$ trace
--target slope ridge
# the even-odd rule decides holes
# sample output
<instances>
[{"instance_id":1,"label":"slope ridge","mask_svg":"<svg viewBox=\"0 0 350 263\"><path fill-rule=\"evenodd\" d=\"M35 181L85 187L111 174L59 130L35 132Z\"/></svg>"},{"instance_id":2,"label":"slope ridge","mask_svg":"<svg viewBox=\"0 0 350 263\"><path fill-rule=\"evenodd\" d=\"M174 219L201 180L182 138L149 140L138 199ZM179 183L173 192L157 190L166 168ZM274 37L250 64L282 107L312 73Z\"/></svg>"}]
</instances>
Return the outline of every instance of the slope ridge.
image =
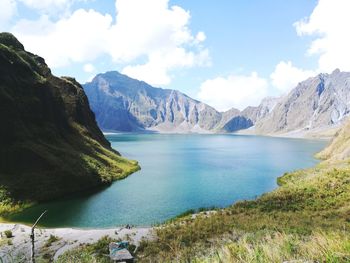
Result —
<instances>
[{"instance_id":1,"label":"slope ridge","mask_svg":"<svg viewBox=\"0 0 350 263\"><path fill-rule=\"evenodd\" d=\"M0 196L1 202L0 213L13 209L13 202L29 202L47 200L78 192L96 188L108 184L113 180L123 178L139 168L137 162L127 160L112 148L96 124L94 114L90 109L88 100L80 84L72 78L67 77L59 78L52 75L43 58L26 51L21 43L11 33L0 33L0 118L2 123L0 127Z\"/></svg>"}]
</instances>

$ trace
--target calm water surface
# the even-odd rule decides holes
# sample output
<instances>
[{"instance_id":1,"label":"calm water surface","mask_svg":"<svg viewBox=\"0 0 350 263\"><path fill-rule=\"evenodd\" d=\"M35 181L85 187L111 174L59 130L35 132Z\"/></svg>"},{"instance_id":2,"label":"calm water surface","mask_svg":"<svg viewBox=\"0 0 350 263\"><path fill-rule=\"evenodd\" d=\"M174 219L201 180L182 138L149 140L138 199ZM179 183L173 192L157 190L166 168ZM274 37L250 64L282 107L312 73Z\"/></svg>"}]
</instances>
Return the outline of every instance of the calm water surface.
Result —
<instances>
[{"instance_id":1,"label":"calm water surface","mask_svg":"<svg viewBox=\"0 0 350 263\"><path fill-rule=\"evenodd\" d=\"M41 221L42 225L50 227L108 227L129 224L146 226L161 222L189 209L214 206L221 207L227 206L238 200L253 198L276 187L276 178L286 172L301 168L313 166L318 161L313 158L313 154L325 147L326 141L273 138L253 136L223 135L175 135L153 134L114 134L106 136L114 148L121 152L125 156L139 161L142 170L121 181L115 182L112 186L92 195L43 204L28 209L12 218L15 221L31 223L45 208L49 211Z\"/></svg>"}]
</instances>

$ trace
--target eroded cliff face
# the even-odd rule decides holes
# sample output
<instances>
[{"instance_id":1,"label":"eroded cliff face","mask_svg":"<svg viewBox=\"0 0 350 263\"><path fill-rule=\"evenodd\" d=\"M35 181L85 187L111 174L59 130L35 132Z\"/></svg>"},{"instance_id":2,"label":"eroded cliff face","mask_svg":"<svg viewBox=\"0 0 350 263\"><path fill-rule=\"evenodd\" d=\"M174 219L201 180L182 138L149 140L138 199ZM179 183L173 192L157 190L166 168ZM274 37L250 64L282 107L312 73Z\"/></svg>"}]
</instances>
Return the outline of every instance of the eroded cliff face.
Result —
<instances>
[{"instance_id":1,"label":"eroded cliff face","mask_svg":"<svg viewBox=\"0 0 350 263\"><path fill-rule=\"evenodd\" d=\"M8 33L0 33L0 114L1 118L0 135L0 186L3 196L12 200L19 200L40 201L54 198L64 195L98 187L115 179L122 178L138 169L137 162L124 159L117 152L112 149L97 125L94 114L90 109L88 100L81 86L72 78L67 77L59 78L52 75L43 58L25 51L23 45L12 35Z\"/></svg>"},{"instance_id":2,"label":"eroded cliff face","mask_svg":"<svg viewBox=\"0 0 350 263\"><path fill-rule=\"evenodd\" d=\"M85 84L84 88L89 98L91 106L96 115L99 126L104 130L127 131L137 131L150 130L162 132L197 132L201 133L210 132L233 132L250 128L249 133L269 135L283 135L293 133L305 133L315 132L316 136L321 131L339 128L350 111L350 73L342 72L336 70L331 74L320 74L314 78L310 78L302 82L288 94L279 98L264 98L259 106L248 107L242 111L233 108L225 112L218 112L213 108L199 101L193 99L178 91L153 87L144 82L130 78L117 72L109 72L97 75L92 82Z\"/></svg>"},{"instance_id":3,"label":"eroded cliff face","mask_svg":"<svg viewBox=\"0 0 350 263\"><path fill-rule=\"evenodd\" d=\"M141 131L148 130L162 132L177 132L181 133L196 132L200 133L215 132L232 132L253 127L255 123L269 115L273 110L275 106L280 99L272 98L265 98L258 107L248 107L242 111L233 108L225 112L219 112L205 103L195 100L178 91L174 90L155 88L144 82L132 79L115 71L97 75L91 82L85 84L84 88L89 99L92 110L95 112L97 121L99 125L103 130L110 131Z\"/></svg>"},{"instance_id":4,"label":"eroded cliff face","mask_svg":"<svg viewBox=\"0 0 350 263\"><path fill-rule=\"evenodd\" d=\"M256 125L256 132L264 134L281 134L296 131L310 131L320 129L325 129L333 127L341 123L350 112L350 73L335 70L332 74L320 74L316 77L310 78L302 82L287 95L280 100L274 108L272 112L265 117L257 121Z\"/></svg>"},{"instance_id":5,"label":"eroded cliff face","mask_svg":"<svg viewBox=\"0 0 350 263\"><path fill-rule=\"evenodd\" d=\"M99 126L104 130L129 131L151 130L163 132L210 132L219 130L237 114L234 110L224 115L211 107L199 101L195 100L180 92L175 90L155 88L144 82L132 79L115 71L97 75L91 82L84 85L84 88L89 98L92 110L95 112ZM236 123L235 130L246 128L247 124L243 121Z\"/></svg>"}]
</instances>

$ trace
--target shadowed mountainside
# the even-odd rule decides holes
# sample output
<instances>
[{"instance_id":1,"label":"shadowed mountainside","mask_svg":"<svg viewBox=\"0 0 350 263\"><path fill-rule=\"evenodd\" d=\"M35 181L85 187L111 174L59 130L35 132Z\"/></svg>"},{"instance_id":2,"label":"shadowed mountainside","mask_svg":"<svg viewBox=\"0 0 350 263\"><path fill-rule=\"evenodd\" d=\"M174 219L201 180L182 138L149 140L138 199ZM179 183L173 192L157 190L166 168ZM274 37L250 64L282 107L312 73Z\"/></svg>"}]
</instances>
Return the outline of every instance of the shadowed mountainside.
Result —
<instances>
[{"instance_id":1,"label":"shadowed mountainside","mask_svg":"<svg viewBox=\"0 0 350 263\"><path fill-rule=\"evenodd\" d=\"M73 78L65 77L59 78L52 75L43 58L25 51L23 45L12 35L8 33L0 33L0 117L1 121L0 132L0 197L1 205L0 214L9 210L14 210L18 208L12 204L18 201L32 202L51 199L81 191L92 189L109 183L113 180L123 178L139 168L137 162L127 160L111 148L110 144L104 137L96 123L94 115L89 106L87 98L81 86Z\"/></svg>"}]
</instances>

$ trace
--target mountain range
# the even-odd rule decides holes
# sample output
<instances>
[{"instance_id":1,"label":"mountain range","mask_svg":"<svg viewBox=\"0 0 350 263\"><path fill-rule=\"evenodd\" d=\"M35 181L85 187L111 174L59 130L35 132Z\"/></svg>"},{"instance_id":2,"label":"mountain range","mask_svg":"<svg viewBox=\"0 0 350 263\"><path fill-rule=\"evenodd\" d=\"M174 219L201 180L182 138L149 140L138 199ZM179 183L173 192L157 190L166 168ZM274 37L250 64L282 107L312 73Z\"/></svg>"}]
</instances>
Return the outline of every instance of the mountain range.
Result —
<instances>
[{"instance_id":1,"label":"mountain range","mask_svg":"<svg viewBox=\"0 0 350 263\"><path fill-rule=\"evenodd\" d=\"M225 112L220 112L208 105L192 98L176 90L156 88L142 81L136 80L115 71L99 74L90 82L83 85L92 109L95 113L98 124L103 131L152 131L166 133L186 133L190 132L201 133L220 133L235 132L267 135L310 136L314 134L318 136L325 135L332 135L349 113L350 91L350 73L335 70L332 74L319 74L300 83L286 95L278 98L264 98L258 107L249 106L242 111L233 108Z\"/></svg>"},{"instance_id":2,"label":"mountain range","mask_svg":"<svg viewBox=\"0 0 350 263\"><path fill-rule=\"evenodd\" d=\"M273 111L264 118L258 120L255 125L256 132L260 134L290 134L301 133L308 134L324 132L335 127L339 127L350 112L350 73L346 72L341 72L337 69L330 74L320 74L314 77L308 79L300 83L287 95L280 98Z\"/></svg>"}]
</instances>

